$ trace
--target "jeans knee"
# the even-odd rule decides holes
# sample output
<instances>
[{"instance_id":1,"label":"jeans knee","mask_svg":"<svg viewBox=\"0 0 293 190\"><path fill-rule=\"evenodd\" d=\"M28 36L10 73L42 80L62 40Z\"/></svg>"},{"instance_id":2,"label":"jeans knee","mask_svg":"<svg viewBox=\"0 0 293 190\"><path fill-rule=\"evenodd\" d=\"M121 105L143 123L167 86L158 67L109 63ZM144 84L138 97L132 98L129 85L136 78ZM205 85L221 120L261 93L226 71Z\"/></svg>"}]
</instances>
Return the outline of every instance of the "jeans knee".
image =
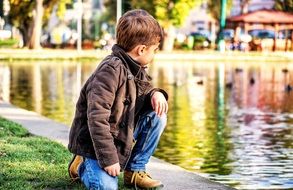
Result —
<instances>
[{"instance_id":1,"label":"jeans knee","mask_svg":"<svg viewBox=\"0 0 293 190\"><path fill-rule=\"evenodd\" d=\"M118 190L118 183L105 183L107 182L101 184L101 188L99 189L104 190Z\"/></svg>"},{"instance_id":2,"label":"jeans knee","mask_svg":"<svg viewBox=\"0 0 293 190\"><path fill-rule=\"evenodd\" d=\"M164 112L160 118L160 122L163 127L165 127L167 123L167 114L165 113Z\"/></svg>"},{"instance_id":3,"label":"jeans knee","mask_svg":"<svg viewBox=\"0 0 293 190\"><path fill-rule=\"evenodd\" d=\"M96 183L90 184L90 185L89 189L92 190L118 190L118 183L113 183L103 182L99 182L101 183Z\"/></svg>"},{"instance_id":4,"label":"jeans knee","mask_svg":"<svg viewBox=\"0 0 293 190\"><path fill-rule=\"evenodd\" d=\"M164 113L160 116L159 116L153 111L152 113L151 111L152 117L153 125L157 126L156 127L161 129L161 131L163 131L167 123L167 114Z\"/></svg>"}]
</instances>

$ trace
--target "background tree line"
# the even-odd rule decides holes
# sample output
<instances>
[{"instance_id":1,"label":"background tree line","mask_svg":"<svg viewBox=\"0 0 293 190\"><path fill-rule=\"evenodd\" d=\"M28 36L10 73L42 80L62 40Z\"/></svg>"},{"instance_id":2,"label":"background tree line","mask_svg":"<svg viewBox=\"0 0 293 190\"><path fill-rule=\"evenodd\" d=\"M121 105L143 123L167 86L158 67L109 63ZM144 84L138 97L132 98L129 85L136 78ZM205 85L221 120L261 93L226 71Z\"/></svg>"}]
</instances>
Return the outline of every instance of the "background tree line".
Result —
<instances>
[{"instance_id":1,"label":"background tree line","mask_svg":"<svg viewBox=\"0 0 293 190\"><path fill-rule=\"evenodd\" d=\"M55 6L57 9L57 15L60 19L64 16L66 9L66 5L72 3L72 0L9 0L10 5L10 9L9 13L8 18L9 23L13 25L14 27L18 28L22 35L23 39L24 45L32 49L36 49L40 48L40 40L42 29L46 26Z\"/></svg>"},{"instance_id":2,"label":"background tree line","mask_svg":"<svg viewBox=\"0 0 293 190\"><path fill-rule=\"evenodd\" d=\"M40 40L42 29L46 26L51 15L55 7L57 8L57 16L62 19L66 11L66 7L73 4L75 0L9 0L10 6L11 7L9 12L8 19L9 23L19 29L23 37L24 45L32 49L40 48ZM163 27L165 32L165 36L163 48L169 50L173 48L174 34L175 27L178 27L182 25L189 13L191 9L201 5L205 1L208 5L208 11L215 19L219 20L221 0L143 0L145 1L137 0L122 0L123 13L130 9L139 8L145 9L157 19ZM107 10L105 12L102 18L107 22L115 26L116 18L116 0L105 0L104 3ZM274 9L289 12L293 12L293 0L275 0ZM241 0L241 12L243 13L247 12L247 7L250 1L251 0ZM232 0L227 0L227 12L229 13L232 6ZM3 0L0 0L0 14L3 14Z\"/></svg>"}]
</instances>

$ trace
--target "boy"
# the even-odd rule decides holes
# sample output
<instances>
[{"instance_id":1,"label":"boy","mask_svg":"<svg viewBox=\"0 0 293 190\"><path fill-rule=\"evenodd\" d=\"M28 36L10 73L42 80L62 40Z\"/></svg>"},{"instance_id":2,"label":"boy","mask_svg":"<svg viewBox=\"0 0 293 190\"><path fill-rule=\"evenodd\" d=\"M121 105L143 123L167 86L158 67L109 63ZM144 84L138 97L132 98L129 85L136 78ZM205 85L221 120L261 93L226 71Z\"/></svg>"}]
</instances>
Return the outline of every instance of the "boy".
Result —
<instances>
[{"instance_id":1,"label":"boy","mask_svg":"<svg viewBox=\"0 0 293 190\"><path fill-rule=\"evenodd\" d=\"M119 20L116 34L117 44L113 46L111 55L107 56L98 67L82 88L79 99L76 106L76 111L70 133L68 149L75 155L68 168L71 179L80 179L88 189L118 189L118 177L120 170L124 170L124 184L127 186L132 186L146 189L151 188L162 187L163 185L160 181L152 179L145 171L145 166L155 149L166 124L166 114L168 109L167 98L167 93L161 89L153 88L150 83L150 79L145 70L147 64L152 61L154 54L158 49L163 36L161 27L155 19L144 10L132 10L124 14Z\"/></svg>"}]
</instances>

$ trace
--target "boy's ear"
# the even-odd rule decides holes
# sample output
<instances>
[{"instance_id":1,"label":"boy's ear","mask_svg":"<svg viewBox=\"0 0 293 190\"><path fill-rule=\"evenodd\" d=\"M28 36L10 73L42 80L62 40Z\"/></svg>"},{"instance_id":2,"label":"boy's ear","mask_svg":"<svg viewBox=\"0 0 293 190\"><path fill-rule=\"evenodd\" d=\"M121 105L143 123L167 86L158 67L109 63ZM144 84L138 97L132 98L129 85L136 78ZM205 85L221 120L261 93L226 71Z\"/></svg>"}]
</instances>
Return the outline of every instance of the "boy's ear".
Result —
<instances>
[{"instance_id":1,"label":"boy's ear","mask_svg":"<svg viewBox=\"0 0 293 190\"><path fill-rule=\"evenodd\" d=\"M137 49L137 53L139 56L144 54L145 50L146 50L146 46L144 45L138 45Z\"/></svg>"}]
</instances>

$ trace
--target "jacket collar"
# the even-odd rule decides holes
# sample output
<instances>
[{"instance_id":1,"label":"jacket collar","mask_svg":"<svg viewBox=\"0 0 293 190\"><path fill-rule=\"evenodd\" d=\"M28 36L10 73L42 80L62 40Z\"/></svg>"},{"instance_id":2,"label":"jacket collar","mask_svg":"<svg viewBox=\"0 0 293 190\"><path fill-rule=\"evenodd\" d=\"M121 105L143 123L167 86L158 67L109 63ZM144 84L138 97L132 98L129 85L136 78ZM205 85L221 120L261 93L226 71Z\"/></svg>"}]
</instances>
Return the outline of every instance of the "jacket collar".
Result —
<instances>
[{"instance_id":1,"label":"jacket collar","mask_svg":"<svg viewBox=\"0 0 293 190\"><path fill-rule=\"evenodd\" d=\"M132 74L136 77L138 77L143 70L144 72L144 68L140 66L141 65L137 62L126 53L121 47L116 44L112 47L112 55L116 56L121 59L124 64L129 68Z\"/></svg>"}]
</instances>

